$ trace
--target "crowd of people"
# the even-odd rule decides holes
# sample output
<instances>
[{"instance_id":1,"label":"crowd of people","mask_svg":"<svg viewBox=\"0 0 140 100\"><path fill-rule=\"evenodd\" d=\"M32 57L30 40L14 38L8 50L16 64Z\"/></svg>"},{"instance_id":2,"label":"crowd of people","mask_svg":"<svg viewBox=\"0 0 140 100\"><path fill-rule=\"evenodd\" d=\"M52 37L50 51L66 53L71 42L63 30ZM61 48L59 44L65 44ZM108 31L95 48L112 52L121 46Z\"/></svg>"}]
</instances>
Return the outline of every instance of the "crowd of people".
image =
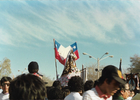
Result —
<instances>
[{"instance_id":1,"label":"crowd of people","mask_svg":"<svg viewBox=\"0 0 140 100\"><path fill-rule=\"evenodd\" d=\"M0 100L133 100L134 92L130 90L128 83L123 79L121 71L116 67L112 65L109 65L103 68L105 69L102 70L102 74L100 78L94 82L91 80L87 80L84 84L82 78L78 76L73 76L68 82L68 86L62 86L60 81L59 80L55 80L52 85L53 86L46 86L44 81L42 79L42 75L41 75L38 73L39 67L38 63L34 61L33 61L29 63L28 68L29 73L27 74L22 74L13 79L10 79L12 78L6 76L1 78L0 84L2 91L0 94Z\"/></svg>"}]
</instances>

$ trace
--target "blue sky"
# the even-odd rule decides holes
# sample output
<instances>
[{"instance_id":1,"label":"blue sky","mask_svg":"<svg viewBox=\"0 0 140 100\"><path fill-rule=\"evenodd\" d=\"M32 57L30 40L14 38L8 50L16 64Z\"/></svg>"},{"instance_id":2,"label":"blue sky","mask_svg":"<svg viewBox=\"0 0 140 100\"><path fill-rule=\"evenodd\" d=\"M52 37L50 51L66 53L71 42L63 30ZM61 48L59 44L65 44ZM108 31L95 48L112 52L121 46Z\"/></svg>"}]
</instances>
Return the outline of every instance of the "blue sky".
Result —
<instances>
[{"instance_id":1,"label":"blue sky","mask_svg":"<svg viewBox=\"0 0 140 100\"><path fill-rule=\"evenodd\" d=\"M82 55L83 51L89 54L96 58L101 57L105 52L109 52L108 56L109 55L114 55L114 57L105 59L100 62L100 65L105 65L112 64L119 67L120 58L122 58L122 68L126 68L130 67L130 57L134 56L134 54L140 54L139 49L140 51L140 27L140 1L129 0L123 1L125 0L105 0L101 1L95 0L59 0L61 1L55 0L45 1L39 0L41 1L0 1L0 62L6 57L11 60L11 67L13 75L19 75L18 70L24 70L28 65L30 61L37 61L40 67L40 71L39 72L43 74L52 78L56 76L55 69L55 65L54 48L53 39L55 39L61 44L66 47L72 44L77 41L78 49L80 58L76 62L78 68L80 69L82 68L82 64L86 66L97 63L97 61L93 59L88 58L88 56ZM58 73L60 76L64 67L57 61Z\"/></svg>"}]
</instances>

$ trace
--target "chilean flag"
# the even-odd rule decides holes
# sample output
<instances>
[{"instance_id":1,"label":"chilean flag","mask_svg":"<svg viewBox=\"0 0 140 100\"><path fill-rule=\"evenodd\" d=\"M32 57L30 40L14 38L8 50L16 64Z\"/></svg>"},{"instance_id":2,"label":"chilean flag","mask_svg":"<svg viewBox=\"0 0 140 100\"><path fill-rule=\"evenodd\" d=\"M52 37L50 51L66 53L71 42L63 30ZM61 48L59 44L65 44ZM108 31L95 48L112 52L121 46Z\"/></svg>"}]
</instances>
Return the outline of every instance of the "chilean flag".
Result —
<instances>
[{"instance_id":1,"label":"chilean flag","mask_svg":"<svg viewBox=\"0 0 140 100\"><path fill-rule=\"evenodd\" d=\"M70 51L70 50L74 50L73 51L77 57L78 58L74 60L77 60L79 57L78 48L77 47L77 43L76 42L69 46L65 48L66 47L64 47L55 40L55 58L58 59L58 60L61 64L65 65L66 61L67 58Z\"/></svg>"}]
</instances>

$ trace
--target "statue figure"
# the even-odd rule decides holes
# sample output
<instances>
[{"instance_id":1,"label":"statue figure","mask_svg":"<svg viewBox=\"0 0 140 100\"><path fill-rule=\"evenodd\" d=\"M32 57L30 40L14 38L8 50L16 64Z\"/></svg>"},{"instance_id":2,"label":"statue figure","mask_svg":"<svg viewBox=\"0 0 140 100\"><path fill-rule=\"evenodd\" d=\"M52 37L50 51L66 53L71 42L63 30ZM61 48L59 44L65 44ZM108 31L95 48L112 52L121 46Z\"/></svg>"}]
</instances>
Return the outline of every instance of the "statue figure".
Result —
<instances>
[{"instance_id":1,"label":"statue figure","mask_svg":"<svg viewBox=\"0 0 140 100\"><path fill-rule=\"evenodd\" d=\"M77 67L76 68L76 64L75 59L77 59L77 57L73 51L74 50L71 50L68 55L67 57L65 66L61 76L58 80L61 82L61 86L68 86L68 82L70 78L71 80L71 77L76 76L80 76L81 74L81 73Z\"/></svg>"},{"instance_id":2,"label":"statue figure","mask_svg":"<svg viewBox=\"0 0 140 100\"><path fill-rule=\"evenodd\" d=\"M72 49L68 55L67 59L64 70L63 71L61 76L66 75L73 72L77 72L78 70L76 66L75 58L76 59L77 58L73 51Z\"/></svg>"}]
</instances>

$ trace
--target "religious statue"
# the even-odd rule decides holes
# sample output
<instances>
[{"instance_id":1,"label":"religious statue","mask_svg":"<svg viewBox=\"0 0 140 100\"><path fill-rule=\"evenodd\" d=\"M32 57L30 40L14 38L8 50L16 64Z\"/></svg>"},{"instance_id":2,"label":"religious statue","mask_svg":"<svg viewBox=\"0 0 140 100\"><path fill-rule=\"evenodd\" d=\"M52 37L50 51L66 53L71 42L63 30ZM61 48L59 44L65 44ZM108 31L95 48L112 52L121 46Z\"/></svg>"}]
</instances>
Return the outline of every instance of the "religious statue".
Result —
<instances>
[{"instance_id":1,"label":"religious statue","mask_svg":"<svg viewBox=\"0 0 140 100\"><path fill-rule=\"evenodd\" d=\"M71 50L67 58L67 60L63 71L61 76L74 72L78 72L80 70L77 69L75 59L77 58L73 51L74 50Z\"/></svg>"},{"instance_id":2,"label":"religious statue","mask_svg":"<svg viewBox=\"0 0 140 100\"><path fill-rule=\"evenodd\" d=\"M68 80L73 76L80 76L80 74L81 74L79 70L76 66L75 58L76 60L77 58L77 57L73 51L74 50L70 50L70 51L67 57L65 67L64 65L64 69L60 78L59 77L59 81L60 81L62 86L67 86Z\"/></svg>"}]
</instances>

